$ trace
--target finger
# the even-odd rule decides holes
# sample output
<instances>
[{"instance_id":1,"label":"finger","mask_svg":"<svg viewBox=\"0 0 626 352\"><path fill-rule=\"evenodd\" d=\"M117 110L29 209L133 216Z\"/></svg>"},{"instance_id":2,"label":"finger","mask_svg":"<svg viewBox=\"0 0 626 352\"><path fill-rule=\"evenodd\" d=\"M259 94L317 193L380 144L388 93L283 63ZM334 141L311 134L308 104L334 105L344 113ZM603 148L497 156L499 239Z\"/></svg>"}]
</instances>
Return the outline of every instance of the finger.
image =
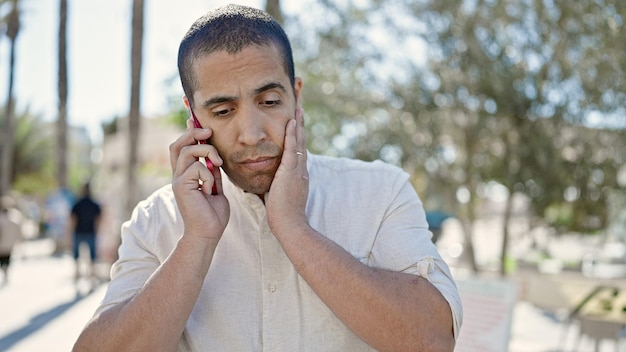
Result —
<instances>
[{"instance_id":1,"label":"finger","mask_svg":"<svg viewBox=\"0 0 626 352\"><path fill-rule=\"evenodd\" d=\"M305 130L304 117L304 113L302 108L298 108L296 111L295 119L297 123L296 126L296 138L297 150L302 152L306 151L306 141Z\"/></svg>"},{"instance_id":2,"label":"finger","mask_svg":"<svg viewBox=\"0 0 626 352\"><path fill-rule=\"evenodd\" d=\"M205 145L209 147L209 149L206 154L204 158L208 158L212 164L216 167L220 167L223 163L223 159L220 156L217 150L214 146L210 145Z\"/></svg>"},{"instance_id":3,"label":"finger","mask_svg":"<svg viewBox=\"0 0 626 352\"><path fill-rule=\"evenodd\" d=\"M195 144L193 145L189 145L182 147L176 158L176 163L173 169L174 178L184 173L187 168L194 163L199 161L202 157L202 163L206 169L207 167L204 159L208 157L218 168L223 163L216 150L212 145L205 145ZM217 158L213 156L217 154Z\"/></svg>"},{"instance_id":4,"label":"finger","mask_svg":"<svg viewBox=\"0 0 626 352\"><path fill-rule=\"evenodd\" d=\"M174 171L180 154L183 148L187 146L199 144L198 140L199 141L203 141L209 138L212 134L212 130L208 129L201 129L191 128L184 133L175 141L169 146L170 158L170 165L174 173ZM206 155L207 151L203 154ZM217 152L214 153L217 155Z\"/></svg>"},{"instance_id":5,"label":"finger","mask_svg":"<svg viewBox=\"0 0 626 352\"><path fill-rule=\"evenodd\" d=\"M303 164L306 165L307 154L306 143L305 127L304 120L304 113L302 108L298 108L296 111L295 121L296 120L295 132L296 142L296 155L298 156L298 160L301 165Z\"/></svg>"},{"instance_id":6,"label":"finger","mask_svg":"<svg viewBox=\"0 0 626 352\"><path fill-rule=\"evenodd\" d=\"M200 189L205 193L211 194L211 186L214 180L213 174L199 161L197 161L187 167L181 174L177 176L173 182L175 184L184 185L183 187L187 190L196 190ZM208 189L208 192L204 189Z\"/></svg>"},{"instance_id":7,"label":"finger","mask_svg":"<svg viewBox=\"0 0 626 352\"><path fill-rule=\"evenodd\" d=\"M293 169L297 166L298 160L297 160L300 155L296 154L297 150L296 133L296 125L297 123L295 119L292 119L288 121L286 128L283 154L281 163L288 169Z\"/></svg>"},{"instance_id":8,"label":"finger","mask_svg":"<svg viewBox=\"0 0 626 352\"><path fill-rule=\"evenodd\" d=\"M214 177L213 173L209 170L200 162L195 163L189 168L192 173L196 173L198 183L202 183L202 191L207 194L211 194L211 187L214 181Z\"/></svg>"}]
</instances>

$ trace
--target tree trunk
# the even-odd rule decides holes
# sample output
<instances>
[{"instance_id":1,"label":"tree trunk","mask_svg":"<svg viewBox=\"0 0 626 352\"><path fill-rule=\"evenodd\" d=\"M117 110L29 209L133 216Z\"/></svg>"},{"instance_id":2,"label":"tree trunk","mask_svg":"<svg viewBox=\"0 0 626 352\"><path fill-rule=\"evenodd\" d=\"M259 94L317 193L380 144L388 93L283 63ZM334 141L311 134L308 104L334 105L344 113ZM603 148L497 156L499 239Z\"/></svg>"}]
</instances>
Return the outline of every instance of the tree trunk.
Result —
<instances>
[{"instance_id":1,"label":"tree trunk","mask_svg":"<svg viewBox=\"0 0 626 352\"><path fill-rule=\"evenodd\" d=\"M500 275L503 277L507 276L506 262L508 255L509 231L509 222L511 217L513 204L513 193L512 189L509 189L509 195L506 202L505 209L503 217L503 231L502 229L503 236L501 252L500 265Z\"/></svg>"},{"instance_id":2,"label":"tree trunk","mask_svg":"<svg viewBox=\"0 0 626 352\"><path fill-rule=\"evenodd\" d=\"M14 173L13 166L14 144L14 122L15 118L14 113L14 102L13 93L15 66L16 46L16 41L20 26L19 19L18 0L12 0L12 7L11 11L7 17L7 24L6 33L10 40L9 77L7 91L7 100L5 108L4 133L2 140L2 148L0 174L0 195L7 194L11 188Z\"/></svg>"},{"instance_id":3,"label":"tree trunk","mask_svg":"<svg viewBox=\"0 0 626 352\"><path fill-rule=\"evenodd\" d=\"M474 237L473 232L473 227L475 220L475 216L472 214L468 215L468 219L462 222L464 235L465 249L464 248L465 255L469 263L471 269L474 274L478 273L480 269L478 267L475 255ZM471 204L468 204L469 213L473 213L472 206Z\"/></svg>"},{"instance_id":4,"label":"tree trunk","mask_svg":"<svg viewBox=\"0 0 626 352\"><path fill-rule=\"evenodd\" d=\"M475 247L474 242L473 227L475 220L475 215L473 202L474 202L473 198L465 206L457 203L454 207L454 212L457 216L460 222L463 233L463 240L464 244L463 248L462 261L467 263L470 269L474 274L478 273L480 269L478 267L475 255Z\"/></svg>"},{"instance_id":5,"label":"tree trunk","mask_svg":"<svg viewBox=\"0 0 626 352\"><path fill-rule=\"evenodd\" d=\"M473 230L476 219L477 195L476 189L477 189L476 181L472 177L475 173L474 167L472 162L478 142L478 134L476 130L476 126L472 125L465 128L464 133L464 141L467 157L465 168L465 175L463 184L467 187L470 193L470 198L466 205L466 219L468 220L462 222L465 236L466 252L466 256L469 261L470 267L473 273L479 273L479 268L476 260L475 251Z\"/></svg>"},{"instance_id":6,"label":"tree trunk","mask_svg":"<svg viewBox=\"0 0 626 352\"><path fill-rule=\"evenodd\" d=\"M68 187L67 138L68 133L67 128L67 108L68 86L67 59L67 36L66 32L67 26L67 0L60 0L59 25L58 50L58 100L57 139L57 172L56 176L58 188L64 189Z\"/></svg>"},{"instance_id":7,"label":"tree trunk","mask_svg":"<svg viewBox=\"0 0 626 352\"><path fill-rule=\"evenodd\" d=\"M142 53L143 47L143 32L144 0L133 0L132 23L131 60L131 93L130 102L128 139L129 145L129 152L127 174L127 199L126 208L127 214L131 213L133 208L139 199L140 191L139 192L136 172L139 158L138 151L140 131L140 104L141 82Z\"/></svg>"},{"instance_id":8,"label":"tree trunk","mask_svg":"<svg viewBox=\"0 0 626 352\"><path fill-rule=\"evenodd\" d=\"M279 23L282 25L284 24L284 20L282 14L280 6L280 0L267 0L266 2L266 6L265 11L271 16Z\"/></svg>"}]
</instances>

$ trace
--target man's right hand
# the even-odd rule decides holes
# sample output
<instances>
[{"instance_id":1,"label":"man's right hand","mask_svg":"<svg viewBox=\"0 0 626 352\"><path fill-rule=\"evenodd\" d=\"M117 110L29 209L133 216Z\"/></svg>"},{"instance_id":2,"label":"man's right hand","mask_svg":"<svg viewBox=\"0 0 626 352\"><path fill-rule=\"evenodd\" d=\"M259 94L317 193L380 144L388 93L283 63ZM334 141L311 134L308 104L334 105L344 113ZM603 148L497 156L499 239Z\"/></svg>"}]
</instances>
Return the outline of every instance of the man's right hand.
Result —
<instances>
[{"instance_id":1,"label":"man's right hand","mask_svg":"<svg viewBox=\"0 0 626 352\"><path fill-rule=\"evenodd\" d=\"M209 144L198 144L198 141L210 138L213 132L209 129L194 128L191 118L187 123L187 129L185 133L170 145L170 160L173 173L172 186L176 201L184 222L184 235L196 237L218 242L229 220L230 210L227 198L223 194L221 175L219 168L223 162L215 148ZM213 174L198 158L209 158L215 167ZM212 186L215 181L217 188L217 195L212 195Z\"/></svg>"}]
</instances>

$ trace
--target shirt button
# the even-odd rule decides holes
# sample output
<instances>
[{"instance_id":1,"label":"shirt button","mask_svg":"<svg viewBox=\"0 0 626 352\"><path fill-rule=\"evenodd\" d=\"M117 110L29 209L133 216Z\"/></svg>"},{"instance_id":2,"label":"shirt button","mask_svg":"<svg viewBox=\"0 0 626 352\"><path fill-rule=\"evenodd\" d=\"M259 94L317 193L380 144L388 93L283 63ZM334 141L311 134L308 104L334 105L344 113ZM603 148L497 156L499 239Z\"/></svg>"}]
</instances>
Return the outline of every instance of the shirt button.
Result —
<instances>
[{"instance_id":1,"label":"shirt button","mask_svg":"<svg viewBox=\"0 0 626 352\"><path fill-rule=\"evenodd\" d=\"M270 293L274 293L276 290L276 285L274 284L267 284L267 289Z\"/></svg>"}]
</instances>

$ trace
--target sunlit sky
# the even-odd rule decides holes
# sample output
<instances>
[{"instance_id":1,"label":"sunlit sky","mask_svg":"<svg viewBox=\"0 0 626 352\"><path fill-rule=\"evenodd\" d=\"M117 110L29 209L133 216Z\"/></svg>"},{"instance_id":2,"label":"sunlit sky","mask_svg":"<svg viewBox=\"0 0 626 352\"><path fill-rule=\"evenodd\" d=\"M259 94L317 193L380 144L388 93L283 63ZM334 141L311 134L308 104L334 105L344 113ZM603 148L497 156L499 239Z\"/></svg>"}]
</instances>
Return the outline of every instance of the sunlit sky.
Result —
<instances>
[{"instance_id":1,"label":"sunlit sky","mask_svg":"<svg viewBox=\"0 0 626 352\"><path fill-rule=\"evenodd\" d=\"M115 116L125 116L129 111L130 73L130 47L132 0L68 0L68 65L69 83L68 118L71 125L86 127L96 143L101 139L100 122L110 120ZM167 99L175 89L180 89L178 81L171 87L165 82L177 77L176 58L179 42L193 21L211 8L233 2L256 7L264 7L265 0L231 1L205 0L145 0L144 45L141 112L146 117L159 116L168 111ZM22 13L21 22L21 31L18 36L14 90L18 114L28 107L31 113L39 115L46 121L56 120L58 101L57 95L58 67L58 0L20 0ZM5 105L7 93L9 45L4 35L0 40L0 105Z\"/></svg>"}]
</instances>

